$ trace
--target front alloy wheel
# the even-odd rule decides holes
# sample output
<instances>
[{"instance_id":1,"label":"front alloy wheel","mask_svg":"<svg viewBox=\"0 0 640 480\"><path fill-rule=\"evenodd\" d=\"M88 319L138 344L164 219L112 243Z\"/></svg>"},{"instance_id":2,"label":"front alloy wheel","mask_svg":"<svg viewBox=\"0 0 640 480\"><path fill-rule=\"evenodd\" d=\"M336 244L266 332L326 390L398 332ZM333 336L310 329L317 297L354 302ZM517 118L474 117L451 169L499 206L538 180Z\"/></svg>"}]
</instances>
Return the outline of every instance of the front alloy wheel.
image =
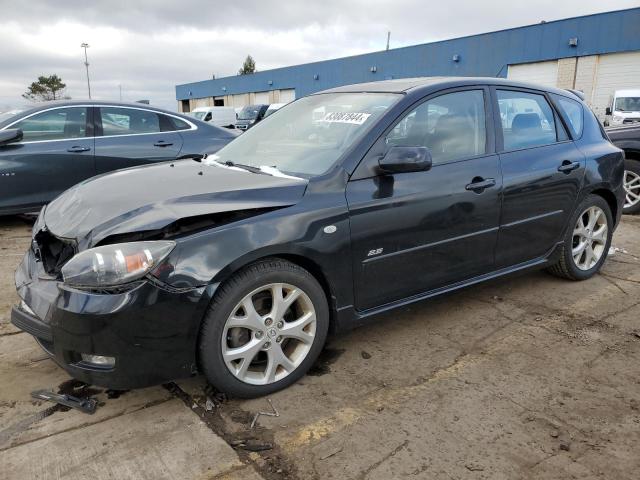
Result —
<instances>
[{"instance_id":1,"label":"front alloy wheel","mask_svg":"<svg viewBox=\"0 0 640 480\"><path fill-rule=\"evenodd\" d=\"M229 371L240 381L255 385L265 385L281 380L293 372L307 356L312 346L316 331L316 314L315 309L309 297L302 289L286 283L271 283L258 288L246 295L234 308L225 325L222 338L222 355Z\"/></svg>"},{"instance_id":2,"label":"front alloy wheel","mask_svg":"<svg viewBox=\"0 0 640 480\"><path fill-rule=\"evenodd\" d=\"M245 267L220 285L204 317L199 338L199 364L209 383L221 391L239 397L250 398L269 394L292 384L304 375L316 360L324 345L329 327L329 308L325 292L314 276L300 266L279 258L269 258Z\"/></svg>"}]
</instances>

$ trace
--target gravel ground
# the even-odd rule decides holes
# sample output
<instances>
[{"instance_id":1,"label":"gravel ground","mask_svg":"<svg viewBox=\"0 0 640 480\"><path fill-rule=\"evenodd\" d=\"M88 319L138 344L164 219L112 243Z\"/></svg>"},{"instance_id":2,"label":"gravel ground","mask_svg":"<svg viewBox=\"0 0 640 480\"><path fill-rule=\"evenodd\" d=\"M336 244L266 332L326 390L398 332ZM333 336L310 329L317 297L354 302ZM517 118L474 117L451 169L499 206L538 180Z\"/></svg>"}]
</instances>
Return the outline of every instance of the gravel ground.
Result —
<instances>
[{"instance_id":1,"label":"gravel ground","mask_svg":"<svg viewBox=\"0 0 640 480\"><path fill-rule=\"evenodd\" d=\"M539 272L503 279L388 314L372 324L331 340L313 371L295 386L268 398L280 416L260 416L253 429L249 428L257 412L273 411L266 398L247 401L228 399L210 390L201 377L136 391L110 392L76 384L45 356L30 336L9 325L9 308L16 300L12 274L29 243L30 225L19 217L0 218L0 478L200 478L382 479L399 478L448 479L581 478L637 479L640 471L640 222L640 217L625 217L614 237L615 252L607 261L601 274L584 283L567 282ZM94 396L101 402L95 416L31 400L29 392L43 388Z\"/></svg>"}]
</instances>

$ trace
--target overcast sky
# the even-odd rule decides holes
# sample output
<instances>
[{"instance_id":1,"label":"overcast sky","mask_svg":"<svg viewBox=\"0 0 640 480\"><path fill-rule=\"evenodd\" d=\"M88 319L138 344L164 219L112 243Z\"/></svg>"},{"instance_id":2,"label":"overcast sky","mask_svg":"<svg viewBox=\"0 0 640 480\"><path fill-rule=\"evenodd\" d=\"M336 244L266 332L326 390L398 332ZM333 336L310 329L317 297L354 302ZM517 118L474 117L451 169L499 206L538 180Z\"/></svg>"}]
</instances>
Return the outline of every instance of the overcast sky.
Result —
<instances>
[{"instance_id":1,"label":"overcast sky","mask_svg":"<svg viewBox=\"0 0 640 480\"><path fill-rule=\"evenodd\" d=\"M640 6L639 0L452 0L444 1L408 0L327 0L295 1L244 0L240 2L209 0L92 0L25 0L20 2L0 0L0 106L24 104L21 94L38 75L59 74L67 84L67 94L78 99L87 97L86 80L80 43L88 42L92 95L100 99L118 99L121 84L123 100L150 99L153 105L176 109L174 85L235 74L248 53L253 56L260 70L380 50L385 48L387 30L391 31L391 48L593 13Z\"/></svg>"}]
</instances>

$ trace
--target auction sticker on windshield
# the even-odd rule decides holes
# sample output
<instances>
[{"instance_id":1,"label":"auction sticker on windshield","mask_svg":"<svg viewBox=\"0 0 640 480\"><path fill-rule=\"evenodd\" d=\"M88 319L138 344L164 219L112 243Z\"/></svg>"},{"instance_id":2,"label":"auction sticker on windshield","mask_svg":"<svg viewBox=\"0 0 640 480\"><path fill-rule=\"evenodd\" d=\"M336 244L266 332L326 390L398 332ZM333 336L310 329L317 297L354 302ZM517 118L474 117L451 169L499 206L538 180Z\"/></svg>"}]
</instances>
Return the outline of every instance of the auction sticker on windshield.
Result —
<instances>
[{"instance_id":1,"label":"auction sticker on windshield","mask_svg":"<svg viewBox=\"0 0 640 480\"><path fill-rule=\"evenodd\" d=\"M326 114L324 118L320 121L331 123L345 123L349 124L362 125L371 115L370 113L348 112L331 112Z\"/></svg>"}]
</instances>

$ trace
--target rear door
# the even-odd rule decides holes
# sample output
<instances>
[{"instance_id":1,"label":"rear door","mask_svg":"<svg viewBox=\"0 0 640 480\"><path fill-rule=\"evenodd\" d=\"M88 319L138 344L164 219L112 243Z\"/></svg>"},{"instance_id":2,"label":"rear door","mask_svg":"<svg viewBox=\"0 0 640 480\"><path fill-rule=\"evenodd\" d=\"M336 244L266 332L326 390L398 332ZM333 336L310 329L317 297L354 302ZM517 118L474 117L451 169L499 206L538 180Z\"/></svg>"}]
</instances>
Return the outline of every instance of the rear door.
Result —
<instances>
[{"instance_id":1,"label":"rear door","mask_svg":"<svg viewBox=\"0 0 640 480\"><path fill-rule=\"evenodd\" d=\"M379 139L353 175L346 192L350 215L356 305L359 310L365 310L462 281L491 271L494 267L494 254L499 220L501 180L498 157L494 152L493 123L488 89L475 87L435 95L414 108L401 118L389 133ZM393 145L429 147L434 165L429 171L389 174L381 174L375 168L380 157Z\"/></svg>"},{"instance_id":2,"label":"rear door","mask_svg":"<svg viewBox=\"0 0 640 480\"><path fill-rule=\"evenodd\" d=\"M35 209L51 200L71 186L95 174L94 161L94 141L91 120L91 108L86 106L55 107L38 112L7 126L10 129L17 128L23 131L24 136L21 142L0 147L0 213L15 210Z\"/></svg>"},{"instance_id":3,"label":"rear door","mask_svg":"<svg viewBox=\"0 0 640 480\"><path fill-rule=\"evenodd\" d=\"M183 139L177 131L171 116L150 110L139 108L119 106L100 106L95 108L96 128L96 139L95 148L97 173L102 173L118 169L144 164L176 159L182 150Z\"/></svg>"},{"instance_id":4,"label":"rear door","mask_svg":"<svg viewBox=\"0 0 640 480\"><path fill-rule=\"evenodd\" d=\"M504 88L493 88L495 107L499 113L496 124L497 136L503 179L503 203L496 255L497 268L507 267L539 258L550 252L561 239L574 208L585 171L585 158L574 144L546 94L541 91Z\"/></svg>"}]
</instances>

